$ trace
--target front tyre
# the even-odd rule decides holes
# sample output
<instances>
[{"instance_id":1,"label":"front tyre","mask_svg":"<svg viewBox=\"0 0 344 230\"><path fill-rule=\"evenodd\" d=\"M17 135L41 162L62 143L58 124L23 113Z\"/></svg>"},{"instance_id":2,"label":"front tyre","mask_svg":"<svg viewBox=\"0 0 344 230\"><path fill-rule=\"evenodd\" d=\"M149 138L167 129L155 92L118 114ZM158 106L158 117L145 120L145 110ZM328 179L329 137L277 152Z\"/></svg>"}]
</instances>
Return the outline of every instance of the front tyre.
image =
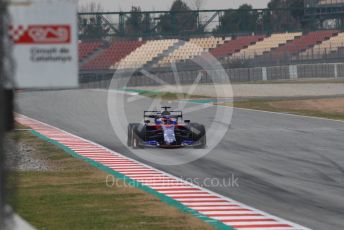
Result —
<instances>
[{"instance_id":1,"label":"front tyre","mask_svg":"<svg viewBox=\"0 0 344 230\"><path fill-rule=\"evenodd\" d=\"M193 141L198 142L198 145L195 145L194 148L198 149L202 149L206 148L206 133L205 126L201 124L195 123L191 123L190 126L190 131L192 132L193 140Z\"/></svg>"},{"instance_id":2,"label":"front tyre","mask_svg":"<svg viewBox=\"0 0 344 230\"><path fill-rule=\"evenodd\" d=\"M204 133L204 134L199 140L200 145L199 145L194 148L201 149L205 149L206 147L206 133Z\"/></svg>"}]
</instances>

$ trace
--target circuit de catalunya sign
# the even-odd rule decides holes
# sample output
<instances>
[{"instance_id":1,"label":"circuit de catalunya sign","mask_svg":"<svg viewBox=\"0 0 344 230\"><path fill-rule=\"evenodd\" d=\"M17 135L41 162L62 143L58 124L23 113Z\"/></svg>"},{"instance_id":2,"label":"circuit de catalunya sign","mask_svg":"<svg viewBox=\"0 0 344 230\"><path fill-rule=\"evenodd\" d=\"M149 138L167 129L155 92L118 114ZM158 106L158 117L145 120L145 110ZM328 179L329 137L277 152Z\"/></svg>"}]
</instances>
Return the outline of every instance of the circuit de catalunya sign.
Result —
<instances>
[{"instance_id":1,"label":"circuit de catalunya sign","mask_svg":"<svg viewBox=\"0 0 344 230\"><path fill-rule=\"evenodd\" d=\"M12 58L15 67L14 88L69 88L78 87L78 60L77 15L77 6L75 3L64 1L54 2L34 2L26 4L12 4L9 8L10 20L8 28L8 41L12 47Z\"/></svg>"},{"instance_id":2,"label":"circuit de catalunya sign","mask_svg":"<svg viewBox=\"0 0 344 230\"><path fill-rule=\"evenodd\" d=\"M22 44L71 44L71 25L32 25L26 26L20 25L18 26L9 26L9 35L11 42L17 45Z\"/></svg>"}]
</instances>

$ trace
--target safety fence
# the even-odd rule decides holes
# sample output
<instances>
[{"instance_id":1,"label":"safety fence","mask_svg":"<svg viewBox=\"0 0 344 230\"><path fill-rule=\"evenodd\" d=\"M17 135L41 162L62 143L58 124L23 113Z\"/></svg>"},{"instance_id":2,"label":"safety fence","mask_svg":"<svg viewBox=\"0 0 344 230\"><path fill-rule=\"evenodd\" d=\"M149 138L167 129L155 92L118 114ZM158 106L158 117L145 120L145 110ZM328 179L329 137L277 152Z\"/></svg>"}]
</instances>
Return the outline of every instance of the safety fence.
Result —
<instances>
[{"instance_id":1,"label":"safety fence","mask_svg":"<svg viewBox=\"0 0 344 230\"><path fill-rule=\"evenodd\" d=\"M344 79L344 63L325 63L321 64L312 64L292 65L280 66L266 67L246 68L226 69L225 70L227 76L221 76L222 78L224 77L232 82L247 82L262 81L285 80L308 79L317 79L321 78L330 79ZM177 84L176 79L173 72L161 72L151 73L155 76L153 78L142 73L137 73L123 72L119 74L109 71L104 72L84 72L80 74L80 78L81 88L108 88L112 79L122 78L127 82L127 86L132 87L139 86L158 85L164 82L167 84ZM177 78L180 84L193 84L199 76L199 83L211 83L217 80L210 76L219 76L224 73L220 71L222 70L212 69L210 70L206 70L180 71Z\"/></svg>"}]
</instances>

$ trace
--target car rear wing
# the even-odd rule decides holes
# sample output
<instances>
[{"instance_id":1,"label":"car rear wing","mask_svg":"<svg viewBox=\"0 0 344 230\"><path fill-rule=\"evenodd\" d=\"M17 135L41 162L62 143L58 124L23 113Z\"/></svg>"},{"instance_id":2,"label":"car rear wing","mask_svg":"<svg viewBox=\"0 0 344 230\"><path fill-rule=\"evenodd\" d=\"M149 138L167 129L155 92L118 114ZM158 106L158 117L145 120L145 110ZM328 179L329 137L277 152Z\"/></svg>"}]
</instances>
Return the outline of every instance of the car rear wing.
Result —
<instances>
[{"instance_id":1,"label":"car rear wing","mask_svg":"<svg viewBox=\"0 0 344 230\"><path fill-rule=\"evenodd\" d=\"M144 118L158 118L163 116L161 111L144 111ZM167 111L171 114L169 116L173 118L181 118L181 119L183 118L183 114L182 111Z\"/></svg>"}]
</instances>

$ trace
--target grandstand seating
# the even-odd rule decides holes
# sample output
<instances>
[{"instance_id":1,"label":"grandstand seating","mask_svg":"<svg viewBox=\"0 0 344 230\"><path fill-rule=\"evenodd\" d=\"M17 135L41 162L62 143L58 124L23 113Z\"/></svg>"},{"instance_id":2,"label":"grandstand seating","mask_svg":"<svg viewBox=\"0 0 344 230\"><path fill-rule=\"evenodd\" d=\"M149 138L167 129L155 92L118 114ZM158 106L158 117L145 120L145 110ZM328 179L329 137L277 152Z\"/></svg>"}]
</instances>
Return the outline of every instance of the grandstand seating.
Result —
<instances>
[{"instance_id":1,"label":"grandstand seating","mask_svg":"<svg viewBox=\"0 0 344 230\"><path fill-rule=\"evenodd\" d=\"M101 46L101 42L97 41L95 42L82 42L78 44L79 54L79 60L82 60L87 56L92 53Z\"/></svg>"},{"instance_id":2,"label":"grandstand seating","mask_svg":"<svg viewBox=\"0 0 344 230\"><path fill-rule=\"evenodd\" d=\"M298 38L291 42L272 51L271 54L272 57L277 58L281 57L285 55L294 55L312 47L317 44L336 35L339 32L335 30L326 30L324 31L319 31L311 32Z\"/></svg>"},{"instance_id":3,"label":"grandstand seating","mask_svg":"<svg viewBox=\"0 0 344 230\"><path fill-rule=\"evenodd\" d=\"M86 70L90 70L109 69L110 67L124 58L136 49L141 46L145 42L137 41L114 41L110 46L110 47L105 50L98 55L83 66L82 68Z\"/></svg>"},{"instance_id":4,"label":"grandstand seating","mask_svg":"<svg viewBox=\"0 0 344 230\"><path fill-rule=\"evenodd\" d=\"M81 70L97 70L120 69L139 68L149 64L158 64L157 66L164 67L172 62L185 61L190 60L197 56L209 51L214 56L219 59L226 58L254 58L257 63L265 63L268 65L275 61L279 63L284 61L283 57L287 57L286 61L292 59L306 59L321 58L331 53L330 57L337 55L340 51L344 50L344 32L340 33L336 30L313 31L303 35L300 33L288 33L274 34L270 36L259 35L241 36L235 38L231 40L217 37L193 38L188 42L182 43L176 39L164 39L144 41L119 41L111 42L108 48L104 48L101 42L79 43L79 58L84 60ZM103 47L98 52L94 52L100 47ZM165 58L162 54L168 54ZM93 57L88 55L94 53ZM87 55L90 58L86 59Z\"/></svg>"},{"instance_id":5,"label":"grandstand seating","mask_svg":"<svg viewBox=\"0 0 344 230\"><path fill-rule=\"evenodd\" d=\"M225 40L223 38L217 37L208 37L206 38L192 38L187 42L179 48L175 50L168 56L164 58L159 62L159 66L165 66L171 63L172 62L183 60L191 59L202 54L203 52L207 52L211 49L213 49L223 44Z\"/></svg>"},{"instance_id":6,"label":"grandstand seating","mask_svg":"<svg viewBox=\"0 0 344 230\"><path fill-rule=\"evenodd\" d=\"M178 40L176 39L165 39L161 40L154 40L148 41L140 47L131 53L119 62L111 66L111 69L120 69L135 68L135 69L143 66L154 59L156 57L164 51L175 44Z\"/></svg>"},{"instance_id":7,"label":"grandstand seating","mask_svg":"<svg viewBox=\"0 0 344 230\"><path fill-rule=\"evenodd\" d=\"M250 59L255 57L261 55L266 52L270 52L273 48L276 48L287 43L288 41L292 41L293 40L297 37L301 37L302 33L282 33L280 34L272 34L271 36L267 37L260 41L247 47L232 55L232 58L241 58Z\"/></svg>"},{"instance_id":8,"label":"grandstand seating","mask_svg":"<svg viewBox=\"0 0 344 230\"><path fill-rule=\"evenodd\" d=\"M339 4L343 4L344 2L344 0L320 0L318 4L321 5L330 5Z\"/></svg>"},{"instance_id":9,"label":"grandstand seating","mask_svg":"<svg viewBox=\"0 0 344 230\"><path fill-rule=\"evenodd\" d=\"M265 36L261 35L255 35L251 36L242 36L232 40L228 41L209 52L213 55L213 56L217 58L221 58L225 56L229 56L255 43L264 39Z\"/></svg>"},{"instance_id":10,"label":"grandstand seating","mask_svg":"<svg viewBox=\"0 0 344 230\"><path fill-rule=\"evenodd\" d=\"M344 33L340 33L336 36L334 36L329 39L322 42L323 43L318 44L313 47L308 49L300 54L299 56L302 58L309 58L307 57L316 58L322 58L324 54L325 55L338 50L338 48L343 47L344 47Z\"/></svg>"}]
</instances>

